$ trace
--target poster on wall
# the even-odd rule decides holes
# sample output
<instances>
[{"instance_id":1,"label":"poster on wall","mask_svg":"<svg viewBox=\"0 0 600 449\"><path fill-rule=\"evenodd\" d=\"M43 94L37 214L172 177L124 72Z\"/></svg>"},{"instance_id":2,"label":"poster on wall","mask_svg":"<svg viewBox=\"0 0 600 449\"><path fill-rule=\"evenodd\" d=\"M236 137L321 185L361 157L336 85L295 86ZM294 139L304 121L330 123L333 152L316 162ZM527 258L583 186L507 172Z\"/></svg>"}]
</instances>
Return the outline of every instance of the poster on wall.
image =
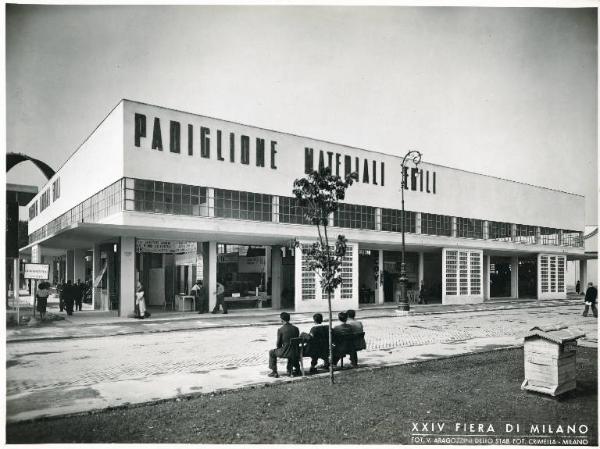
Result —
<instances>
[{"instance_id":1,"label":"poster on wall","mask_svg":"<svg viewBox=\"0 0 600 449\"><path fill-rule=\"evenodd\" d=\"M197 251L197 242L166 240L156 240L138 239L136 242L136 252L141 253L179 254L194 253Z\"/></svg>"},{"instance_id":2,"label":"poster on wall","mask_svg":"<svg viewBox=\"0 0 600 449\"><path fill-rule=\"evenodd\" d=\"M49 278L49 264L30 263L26 263L24 266L24 279L46 280L50 279Z\"/></svg>"}]
</instances>

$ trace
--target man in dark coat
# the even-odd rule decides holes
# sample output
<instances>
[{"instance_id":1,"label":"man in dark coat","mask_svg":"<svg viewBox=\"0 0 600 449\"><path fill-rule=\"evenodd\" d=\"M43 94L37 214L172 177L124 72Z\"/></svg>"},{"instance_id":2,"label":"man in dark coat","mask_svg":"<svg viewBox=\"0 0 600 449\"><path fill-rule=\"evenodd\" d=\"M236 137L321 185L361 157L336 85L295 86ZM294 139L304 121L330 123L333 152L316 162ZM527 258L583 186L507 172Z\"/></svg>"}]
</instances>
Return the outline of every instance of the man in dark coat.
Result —
<instances>
[{"instance_id":1,"label":"man in dark coat","mask_svg":"<svg viewBox=\"0 0 600 449\"><path fill-rule=\"evenodd\" d=\"M299 360L297 350L291 343L291 339L299 337L299 329L295 326L289 323L290 319L290 315L286 312L282 312L280 315L283 325L277 330L277 338L276 349L269 350L269 367L272 371L267 375L270 377L279 377L277 370L277 358L288 358L287 367L288 374L298 375L300 371ZM294 372L292 374L292 368L294 368Z\"/></svg>"},{"instance_id":2,"label":"man in dark coat","mask_svg":"<svg viewBox=\"0 0 600 449\"><path fill-rule=\"evenodd\" d=\"M348 316L346 312L341 312L338 314L338 318L341 323L333 328L332 332L334 341L336 340L336 336L350 335L356 333L351 325L347 324L347 320ZM336 345L333 356L333 361L334 367L340 359L342 357L346 354L349 354L352 366L355 367L357 366L357 355L355 350L351 350L343 345Z\"/></svg>"},{"instance_id":3,"label":"man in dark coat","mask_svg":"<svg viewBox=\"0 0 600 449\"><path fill-rule=\"evenodd\" d=\"M312 374L318 372L316 367L319 357L324 361L324 366L327 370L329 366L328 356L329 348L328 342L329 342L328 325L322 325L323 317L321 313L317 313L313 315L313 320L315 324L310 330L309 334L304 334L302 335L305 341L307 341L307 346L304 355L311 357L311 367L309 372Z\"/></svg>"},{"instance_id":4,"label":"man in dark coat","mask_svg":"<svg viewBox=\"0 0 600 449\"><path fill-rule=\"evenodd\" d=\"M63 292L64 299L65 303L65 307L68 315L72 315L75 301L77 297L80 293L80 290L74 285L73 285L71 280L68 280Z\"/></svg>"},{"instance_id":5,"label":"man in dark coat","mask_svg":"<svg viewBox=\"0 0 600 449\"><path fill-rule=\"evenodd\" d=\"M348 317L347 322L352 328L354 333L363 333L363 326L362 322L355 319L356 313L353 309L350 309L346 312ZM360 342L360 350L366 349L366 342L363 336Z\"/></svg>"},{"instance_id":6,"label":"man in dark coat","mask_svg":"<svg viewBox=\"0 0 600 449\"><path fill-rule=\"evenodd\" d=\"M597 318L598 315L596 306L597 296L597 290L594 286L592 282L588 283L588 288L585 295L585 308L583 314L584 317L587 317L590 306L592 307L593 316Z\"/></svg>"},{"instance_id":7,"label":"man in dark coat","mask_svg":"<svg viewBox=\"0 0 600 449\"><path fill-rule=\"evenodd\" d=\"M84 298L85 292L85 284L82 283L80 279L78 279L76 284L75 286L78 292L78 293L75 299L75 310L82 311L82 303Z\"/></svg>"}]
</instances>

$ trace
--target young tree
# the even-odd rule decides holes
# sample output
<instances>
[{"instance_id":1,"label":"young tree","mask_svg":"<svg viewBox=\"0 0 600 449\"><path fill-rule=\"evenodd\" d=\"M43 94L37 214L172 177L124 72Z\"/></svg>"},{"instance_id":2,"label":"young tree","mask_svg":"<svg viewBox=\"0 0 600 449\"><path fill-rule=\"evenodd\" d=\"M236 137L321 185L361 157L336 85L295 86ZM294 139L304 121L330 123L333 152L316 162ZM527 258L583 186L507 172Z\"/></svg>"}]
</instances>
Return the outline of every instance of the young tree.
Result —
<instances>
[{"instance_id":1,"label":"young tree","mask_svg":"<svg viewBox=\"0 0 600 449\"><path fill-rule=\"evenodd\" d=\"M338 210L339 201L344 199L346 191L358 177L356 173L352 173L344 179L331 173L331 169L327 167L310 173L306 177L295 180L293 192L301 206L305 208L307 217L313 225L317 226L318 240L310 245L302 248L303 253L306 254L309 269L315 272L320 278L322 289L327 293L329 322L329 366L331 383L334 383L332 344L332 316L331 297L337 287L342 283L341 272L342 261L346 251L346 239L344 235L338 235L335 243L331 244L329 238L327 229L330 215Z\"/></svg>"}]
</instances>

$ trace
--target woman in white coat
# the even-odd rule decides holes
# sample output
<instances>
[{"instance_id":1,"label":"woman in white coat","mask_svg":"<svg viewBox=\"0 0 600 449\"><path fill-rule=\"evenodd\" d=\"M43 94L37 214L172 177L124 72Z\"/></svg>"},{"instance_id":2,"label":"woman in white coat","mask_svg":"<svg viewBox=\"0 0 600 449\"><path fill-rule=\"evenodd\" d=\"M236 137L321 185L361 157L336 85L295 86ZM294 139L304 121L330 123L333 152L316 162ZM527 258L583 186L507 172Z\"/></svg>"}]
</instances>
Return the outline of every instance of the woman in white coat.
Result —
<instances>
[{"instance_id":1,"label":"woman in white coat","mask_svg":"<svg viewBox=\"0 0 600 449\"><path fill-rule=\"evenodd\" d=\"M146 308L144 290L143 285L138 280L136 290L136 304L138 307L139 314L139 318L144 319L146 311Z\"/></svg>"}]
</instances>

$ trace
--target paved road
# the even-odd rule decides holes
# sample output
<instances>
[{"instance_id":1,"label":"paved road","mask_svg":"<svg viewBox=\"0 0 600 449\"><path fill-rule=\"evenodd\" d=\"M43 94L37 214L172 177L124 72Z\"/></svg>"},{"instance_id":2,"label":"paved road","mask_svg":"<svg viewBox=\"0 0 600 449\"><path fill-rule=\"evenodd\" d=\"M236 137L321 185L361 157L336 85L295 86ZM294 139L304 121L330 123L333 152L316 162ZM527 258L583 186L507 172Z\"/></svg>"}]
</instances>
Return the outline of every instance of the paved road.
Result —
<instances>
[{"instance_id":1,"label":"paved road","mask_svg":"<svg viewBox=\"0 0 600 449\"><path fill-rule=\"evenodd\" d=\"M7 416L10 421L75 412L133 402L142 402L196 392L206 392L221 388L233 388L259 382L267 382L267 351L274 346L277 325L189 330L164 333L154 333L47 341L12 342L7 345ZM389 363L399 363L519 344L521 336L535 324L560 322L583 329L589 335L580 344L597 345L597 320L591 317L582 318L580 304L559 307L398 317L369 318L363 321L368 348L360 354L361 364L374 366ZM308 330L310 325L302 324L300 330Z\"/></svg>"}]
</instances>

